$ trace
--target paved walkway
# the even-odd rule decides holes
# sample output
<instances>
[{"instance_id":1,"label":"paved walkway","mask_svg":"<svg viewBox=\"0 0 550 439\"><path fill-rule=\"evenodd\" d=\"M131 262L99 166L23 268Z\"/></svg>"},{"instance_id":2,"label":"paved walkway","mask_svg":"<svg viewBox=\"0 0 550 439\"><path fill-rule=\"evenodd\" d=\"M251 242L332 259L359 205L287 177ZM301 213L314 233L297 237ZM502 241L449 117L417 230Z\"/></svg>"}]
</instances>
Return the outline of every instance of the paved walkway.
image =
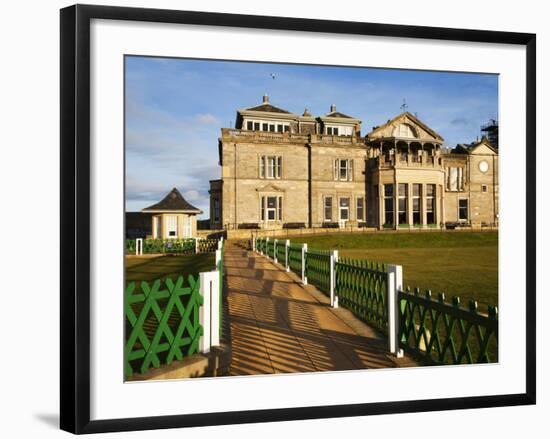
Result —
<instances>
[{"instance_id":1,"label":"paved walkway","mask_svg":"<svg viewBox=\"0 0 550 439\"><path fill-rule=\"evenodd\" d=\"M288 273L266 258L228 243L225 253L224 267L227 273L228 301L231 329L232 361L230 369L230 375L270 374L280 373L346 370L404 366L415 365L410 358L398 360L387 354L387 341L371 328L354 318L350 312L341 308L336 310L330 308L328 298L311 286L302 287L297 276L292 273Z\"/></svg>"}]
</instances>

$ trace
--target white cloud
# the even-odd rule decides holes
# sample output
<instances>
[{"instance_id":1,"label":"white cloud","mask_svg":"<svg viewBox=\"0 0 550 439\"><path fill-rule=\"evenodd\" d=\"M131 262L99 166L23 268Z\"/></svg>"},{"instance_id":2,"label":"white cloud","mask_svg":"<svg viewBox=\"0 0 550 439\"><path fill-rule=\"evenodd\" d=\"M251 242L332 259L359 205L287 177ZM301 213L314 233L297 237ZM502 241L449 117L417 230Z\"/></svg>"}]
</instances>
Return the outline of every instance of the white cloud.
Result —
<instances>
[{"instance_id":1,"label":"white cloud","mask_svg":"<svg viewBox=\"0 0 550 439\"><path fill-rule=\"evenodd\" d=\"M200 114L196 115L195 119L200 123L203 124L214 124L219 125L220 122L218 118L211 114L207 113L205 114Z\"/></svg>"}]
</instances>

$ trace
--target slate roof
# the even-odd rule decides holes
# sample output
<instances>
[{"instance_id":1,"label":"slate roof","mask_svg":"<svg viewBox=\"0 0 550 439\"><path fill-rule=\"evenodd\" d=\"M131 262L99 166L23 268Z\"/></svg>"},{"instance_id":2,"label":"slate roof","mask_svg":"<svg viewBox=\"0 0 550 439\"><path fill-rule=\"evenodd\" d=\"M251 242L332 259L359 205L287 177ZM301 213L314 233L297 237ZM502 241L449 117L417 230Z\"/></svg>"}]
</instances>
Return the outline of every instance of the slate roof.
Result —
<instances>
[{"instance_id":1,"label":"slate roof","mask_svg":"<svg viewBox=\"0 0 550 439\"><path fill-rule=\"evenodd\" d=\"M350 116L342 113L340 112L334 111L336 112L332 112L324 116L325 117L342 118L355 119Z\"/></svg>"},{"instance_id":2,"label":"slate roof","mask_svg":"<svg viewBox=\"0 0 550 439\"><path fill-rule=\"evenodd\" d=\"M280 108L274 106L268 103L263 103L259 105L258 106L246 108L247 111L255 111L266 112L287 114L291 114L290 112Z\"/></svg>"},{"instance_id":3,"label":"slate roof","mask_svg":"<svg viewBox=\"0 0 550 439\"><path fill-rule=\"evenodd\" d=\"M179 191L174 187L161 201L157 203L146 208L142 209L142 212L153 211L185 211L191 213L195 213L199 214L203 212L195 207L185 200Z\"/></svg>"}]
</instances>

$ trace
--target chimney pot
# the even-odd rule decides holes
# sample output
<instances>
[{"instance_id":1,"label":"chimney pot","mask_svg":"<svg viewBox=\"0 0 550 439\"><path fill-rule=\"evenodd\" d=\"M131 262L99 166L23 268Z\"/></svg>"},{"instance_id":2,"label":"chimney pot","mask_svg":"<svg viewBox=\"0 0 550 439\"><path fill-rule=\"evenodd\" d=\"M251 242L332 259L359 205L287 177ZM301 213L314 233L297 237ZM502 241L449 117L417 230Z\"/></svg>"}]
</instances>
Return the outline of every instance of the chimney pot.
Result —
<instances>
[{"instance_id":1,"label":"chimney pot","mask_svg":"<svg viewBox=\"0 0 550 439\"><path fill-rule=\"evenodd\" d=\"M262 99L263 103L265 103L269 102L269 97L266 93L265 95L264 93L263 100Z\"/></svg>"},{"instance_id":2,"label":"chimney pot","mask_svg":"<svg viewBox=\"0 0 550 439\"><path fill-rule=\"evenodd\" d=\"M330 108L330 111L331 113L336 111L336 105L334 104L332 104Z\"/></svg>"}]
</instances>

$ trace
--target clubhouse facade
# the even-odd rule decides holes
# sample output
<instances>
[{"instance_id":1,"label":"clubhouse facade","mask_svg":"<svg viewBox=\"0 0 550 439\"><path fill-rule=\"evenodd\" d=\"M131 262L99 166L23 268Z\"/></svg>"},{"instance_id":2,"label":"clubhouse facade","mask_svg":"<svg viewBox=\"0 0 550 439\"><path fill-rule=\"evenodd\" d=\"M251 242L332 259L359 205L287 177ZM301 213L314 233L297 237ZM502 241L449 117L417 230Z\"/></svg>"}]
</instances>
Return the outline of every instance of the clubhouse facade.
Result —
<instances>
[{"instance_id":1,"label":"clubhouse facade","mask_svg":"<svg viewBox=\"0 0 550 439\"><path fill-rule=\"evenodd\" d=\"M411 113L404 112L362 136L360 120L340 112L333 105L327 115L315 117L306 110L301 115L276 107L264 95L262 104L237 111L235 128L222 128L219 140L219 163L221 167L221 179L210 181L210 229L265 229L357 226L379 228L425 228L498 226L498 149L485 138L467 145L462 144L449 151L443 149L443 138Z\"/></svg>"}]
</instances>

